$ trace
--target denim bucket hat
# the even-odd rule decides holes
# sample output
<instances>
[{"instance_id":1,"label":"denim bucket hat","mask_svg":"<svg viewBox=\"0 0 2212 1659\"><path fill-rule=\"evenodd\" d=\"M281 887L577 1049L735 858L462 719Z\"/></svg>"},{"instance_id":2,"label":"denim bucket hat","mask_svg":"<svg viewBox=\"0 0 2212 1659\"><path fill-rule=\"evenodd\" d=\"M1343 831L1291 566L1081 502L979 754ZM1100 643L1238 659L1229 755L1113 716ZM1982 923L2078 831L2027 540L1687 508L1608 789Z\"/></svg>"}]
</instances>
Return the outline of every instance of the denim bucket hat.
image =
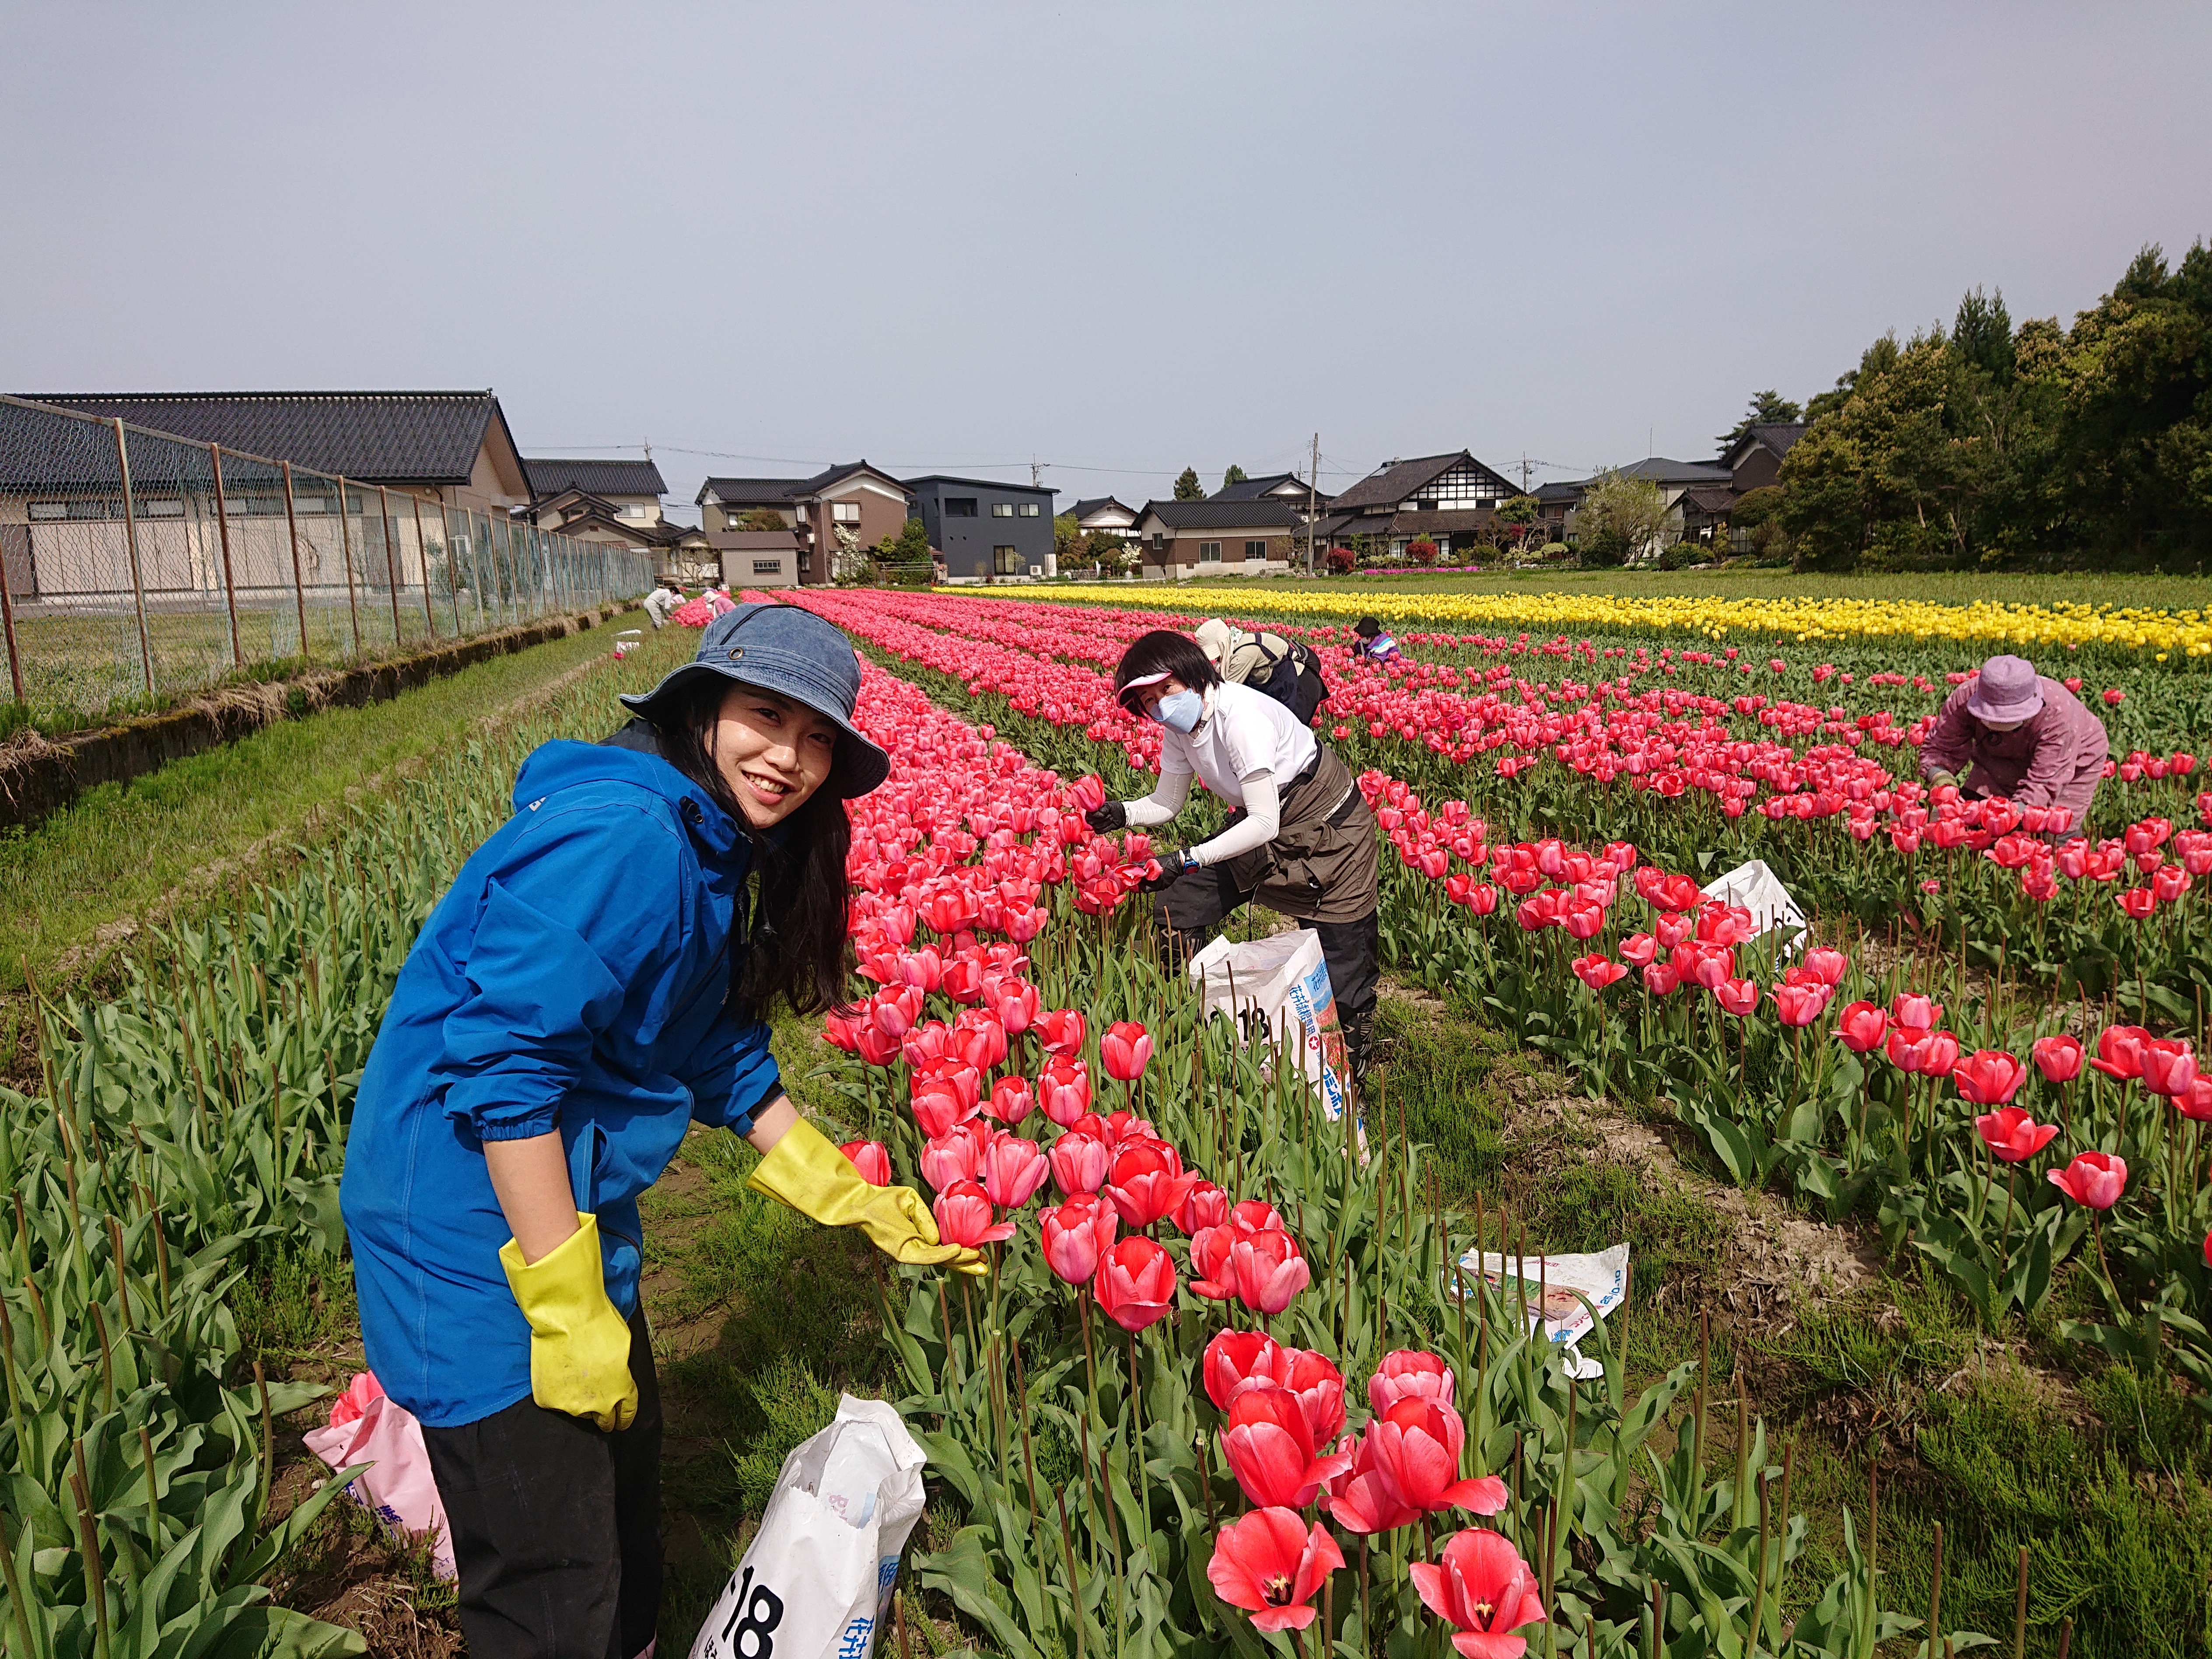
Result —
<instances>
[{"instance_id":1,"label":"denim bucket hat","mask_svg":"<svg viewBox=\"0 0 2212 1659\"><path fill-rule=\"evenodd\" d=\"M809 707L834 722L842 732L825 788L836 797L849 799L866 794L883 783L890 770L890 757L851 723L861 682L855 651L843 632L809 611L777 602L741 605L716 618L706 629L694 660L671 672L650 693L621 695L622 702L648 719L658 715L700 677L709 675L776 692Z\"/></svg>"}]
</instances>

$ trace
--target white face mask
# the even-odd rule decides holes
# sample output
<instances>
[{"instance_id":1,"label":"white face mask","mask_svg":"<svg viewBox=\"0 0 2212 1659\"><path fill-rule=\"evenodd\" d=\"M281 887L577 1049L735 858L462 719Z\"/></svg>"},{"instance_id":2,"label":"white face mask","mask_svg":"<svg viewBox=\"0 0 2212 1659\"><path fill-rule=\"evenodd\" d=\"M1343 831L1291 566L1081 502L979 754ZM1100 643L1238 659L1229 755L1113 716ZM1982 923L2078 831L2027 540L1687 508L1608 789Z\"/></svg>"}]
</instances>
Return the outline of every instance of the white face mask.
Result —
<instances>
[{"instance_id":1,"label":"white face mask","mask_svg":"<svg viewBox=\"0 0 2212 1659\"><path fill-rule=\"evenodd\" d=\"M1160 698L1155 706L1152 715L1158 723L1184 734L1193 732L1203 715L1203 700L1198 693L1186 688Z\"/></svg>"}]
</instances>

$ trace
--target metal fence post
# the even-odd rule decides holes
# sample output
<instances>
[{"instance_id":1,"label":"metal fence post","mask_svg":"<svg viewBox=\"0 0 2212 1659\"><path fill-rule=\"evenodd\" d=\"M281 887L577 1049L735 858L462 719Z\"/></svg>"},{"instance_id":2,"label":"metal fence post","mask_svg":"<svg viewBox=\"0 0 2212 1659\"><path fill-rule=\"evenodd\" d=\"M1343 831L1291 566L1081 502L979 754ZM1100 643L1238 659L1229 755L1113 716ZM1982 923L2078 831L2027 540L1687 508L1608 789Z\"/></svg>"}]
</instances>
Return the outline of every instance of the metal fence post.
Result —
<instances>
[{"instance_id":1,"label":"metal fence post","mask_svg":"<svg viewBox=\"0 0 2212 1659\"><path fill-rule=\"evenodd\" d=\"M234 669L243 665L240 638L235 604L235 589L228 525L227 503L219 444L210 443L209 448L212 471L226 604Z\"/></svg>"},{"instance_id":2,"label":"metal fence post","mask_svg":"<svg viewBox=\"0 0 2212 1659\"><path fill-rule=\"evenodd\" d=\"M427 543L421 511L421 497L410 493L417 538L418 561L422 568L427 629L431 639L435 641L434 621L430 589L431 579Z\"/></svg>"},{"instance_id":3,"label":"metal fence post","mask_svg":"<svg viewBox=\"0 0 2212 1659\"><path fill-rule=\"evenodd\" d=\"M0 548L0 630L4 632L15 702L27 707L20 660L4 550ZM29 526L26 525L26 546L28 547Z\"/></svg>"},{"instance_id":4,"label":"metal fence post","mask_svg":"<svg viewBox=\"0 0 2212 1659\"><path fill-rule=\"evenodd\" d=\"M309 659L308 635L304 599L304 585L291 466L288 459L281 464L299 627L299 650L302 660Z\"/></svg>"},{"instance_id":5,"label":"metal fence post","mask_svg":"<svg viewBox=\"0 0 2212 1659\"><path fill-rule=\"evenodd\" d=\"M152 696L156 690L145 610L145 600L136 526L133 495L124 423L120 417L112 417L112 423L117 452L126 530L126 541L134 591L134 600L146 695Z\"/></svg>"},{"instance_id":6,"label":"metal fence post","mask_svg":"<svg viewBox=\"0 0 2212 1659\"><path fill-rule=\"evenodd\" d=\"M341 526L342 557L345 570L349 613L353 639L353 654L358 658L362 649L354 573L350 555L349 518L347 495L347 482L343 474L337 477L337 501Z\"/></svg>"},{"instance_id":7,"label":"metal fence post","mask_svg":"<svg viewBox=\"0 0 2212 1659\"><path fill-rule=\"evenodd\" d=\"M395 650L402 641L401 624L398 604L399 586L393 550L393 540L389 508L388 487L380 486L380 513L388 575L391 584L390 599L394 632Z\"/></svg>"}]
</instances>

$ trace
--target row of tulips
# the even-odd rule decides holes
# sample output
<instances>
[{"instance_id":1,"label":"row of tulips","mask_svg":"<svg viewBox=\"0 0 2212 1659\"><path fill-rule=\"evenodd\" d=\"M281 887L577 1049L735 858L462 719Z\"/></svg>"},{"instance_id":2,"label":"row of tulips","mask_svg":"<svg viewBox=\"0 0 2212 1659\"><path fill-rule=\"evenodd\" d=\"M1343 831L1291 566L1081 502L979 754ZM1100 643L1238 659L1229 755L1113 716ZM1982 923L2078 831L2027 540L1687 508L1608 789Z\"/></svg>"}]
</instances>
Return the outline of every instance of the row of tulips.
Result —
<instances>
[{"instance_id":1,"label":"row of tulips","mask_svg":"<svg viewBox=\"0 0 2212 1659\"><path fill-rule=\"evenodd\" d=\"M894 754L892 781L854 808L855 945L870 988L853 1015L826 1023L841 1059L827 1075L869 1133L848 1148L871 1176L927 1183L942 1228L993 1253L988 1280L908 1274L886 1301L886 1330L911 1393L902 1403L967 1523L918 1561L920 1574L1008 1654L1242 1652L1309 1638L1347 1654L1429 1651L1445 1637L1475 1656L1546 1651L1741 1650L1752 1630L1768 1653L1856 1654L1913 1623L1879 1608L1871 1566L1852 1547L1845 1575L1810 1594L1789 1582L1805 1528L1768 1489L1782 1476L1747 1414L1731 1471L1712 1445L1701 1370L1686 1364L1632 1401L1608 1333L1584 1340L1602 1375L1579 1386L1505 1291L1451 1271L1476 1228L1435 1204L1419 1150L1375 1121L1365 1141L1326 1118L1294 1067L1242 1043L1226 1022L1200 1023L1184 975L1157 956L1146 906L1124 902L1150 863L1140 836L1099 846L1079 824L1091 781L1069 785L872 667L857 719ZM1648 1532L1624 1520L1632 1481L1654 1433L1670 1427L1674 1455L1654 1464L1672 1505ZM1456 1507L1475 1523L1440 1540L1434 1522Z\"/></svg>"},{"instance_id":2,"label":"row of tulips","mask_svg":"<svg viewBox=\"0 0 2212 1659\"><path fill-rule=\"evenodd\" d=\"M2210 811L2193 750L2130 751L2116 762L2098 814L2131 813L2125 834L2046 847L2063 831L2048 809L1983 806L1917 781L1911 756L1929 715L1689 690L1668 677L1729 668L1721 653L1583 644L1565 654L1613 678L1534 679L1499 661L1467 686L1454 664L1367 665L1340 655L1330 662L1332 696L1320 720L1356 767L1367 762L1433 797L1464 795L1512 838L1566 824L1596 840L1632 840L1664 864L1709 872L1759 856L1820 908L1885 929L1904 925L1914 936L2069 994L2118 995L2140 1021L2180 1018L2212 979L2173 903L2212 860L2212 841L2176 844L2158 864L2144 863L2135 843ZM1158 733L1114 706L1103 669L1143 629L1195 618L939 595L811 595L807 601L900 659L957 678L971 695L1003 696L1012 710L1115 746L1139 772L1157 764ZM1961 667L1915 678L1932 698L1966 676ZM1869 672L1855 695L1887 695L1904 677ZM1527 641L1482 641L1486 649L1527 651ZM2205 708L2192 730L2212 737L2212 708Z\"/></svg>"}]
</instances>

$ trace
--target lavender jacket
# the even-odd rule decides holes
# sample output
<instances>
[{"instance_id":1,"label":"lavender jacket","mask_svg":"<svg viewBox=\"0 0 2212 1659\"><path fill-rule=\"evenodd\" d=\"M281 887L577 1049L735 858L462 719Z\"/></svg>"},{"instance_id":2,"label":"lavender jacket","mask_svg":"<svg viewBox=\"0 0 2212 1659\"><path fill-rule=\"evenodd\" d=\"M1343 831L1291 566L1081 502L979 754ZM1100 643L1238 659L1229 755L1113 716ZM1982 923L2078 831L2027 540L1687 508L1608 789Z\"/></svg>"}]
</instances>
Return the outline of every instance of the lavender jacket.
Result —
<instances>
[{"instance_id":1,"label":"lavender jacket","mask_svg":"<svg viewBox=\"0 0 2212 1659\"><path fill-rule=\"evenodd\" d=\"M1972 681L1952 691L1920 748L1920 768L1924 776L1939 771L1964 775L1972 766L1971 787L1983 793L2001 795L2021 805L2058 805L2073 809L2075 826L2080 826L2109 755L2108 737L2100 719L2058 681L2038 676L2044 704L2036 715L2013 732L1992 732L1966 709Z\"/></svg>"}]
</instances>

